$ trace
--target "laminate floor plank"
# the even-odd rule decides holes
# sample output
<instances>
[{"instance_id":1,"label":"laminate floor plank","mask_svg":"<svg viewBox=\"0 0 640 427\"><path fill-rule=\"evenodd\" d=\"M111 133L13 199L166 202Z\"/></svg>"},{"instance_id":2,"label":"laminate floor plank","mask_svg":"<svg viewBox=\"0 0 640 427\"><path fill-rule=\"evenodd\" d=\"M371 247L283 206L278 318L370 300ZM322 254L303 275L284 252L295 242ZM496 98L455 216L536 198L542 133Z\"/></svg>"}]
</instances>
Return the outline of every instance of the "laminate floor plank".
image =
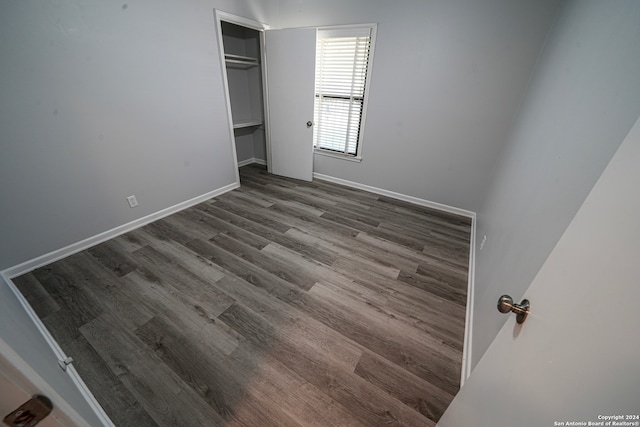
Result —
<instances>
[{"instance_id":1,"label":"laminate floor plank","mask_svg":"<svg viewBox=\"0 0 640 427\"><path fill-rule=\"evenodd\" d=\"M135 269L135 263L130 260L126 251L122 250L122 246L118 239L112 239L86 250L106 267L113 271L118 276L123 276Z\"/></svg>"},{"instance_id":2,"label":"laminate floor plank","mask_svg":"<svg viewBox=\"0 0 640 427\"><path fill-rule=\"evenodd\" d=\"M319 217L308 215L302 210L279 204L274 204L269 210L271 215L276 216L289 221L292 226L296 226L300 228L307 228L317 230L321 233L330 233L345 238L353 238L360 232L357 229L323 218L324 214Z\"/></svg>"},{"instance_id":3,"label":"laminate floor plank","mask_svg":"<svg viewBox=\"0 0 640 427\"><path fill-rule=\"evenodd\" d=\"M457 288L466 292L466 290L468 283L468 273L457 266L444 260L431 258L424 262L420 263L414 272L420 275L434 277L444 281Z\"/></svg>"},{"instance_id":4,"label":"laminate floor plank","mask_svg":"<svg viewBox=\"0 0 640 427\"><path fill-rule=\"evenodd\" d=\"M188 214L183 211L162 219L175 229L176 233L182 234L180 241L183 242L187 240L195 238L208 239L219 233L219 230L204 221L199 221L197 218L197 213L193 214Z\"/></svg>"},{"instance_id":5,"label":"laminate floor plank","mask_svg":"<svg viewBox=\"0 0 640 427\"><path fill-rule=\"evenodd\" d=\"M73 271L63 264L57 263L34 271L33 275L48 291L60 308L42 319L44 324L49 328L53 336L61 345L72 342L80 335L78 328L102 314L103 310L91 297L87 290L78 285L73 276ZM54 329L50 325L58 325Z\"/></svg>"},{"instance_id":6,"label":"laminate floor plank","mask_svg":"<svg viewBox=\"0 0 640 427\"><path fill-rule=\"evenodd\" d=\"M249 193L250 189L247 186L239 188L235 191L225 194L227 195L231 195L236 198L244 200L245 202L265 208L267 208L274 204L273 199L266 197L258 192Z\"/></svg>"},{"instance_id":7,"label":"laminate floor plank","mask_svg":"<svg viewBox=\"0 0 640 427\"><path fill-rule=\"evenodd\" d=\"M370 259L363 257L356 253L343 253L332 263L328 265L317 262L297 253L297 252L277 244L270 244L262 249L262 253L268 253L270 257L283 262L289 262L294 261L297 267L305 267L305 272L309 277L309 281L317 282L316 281L330 277L343 275L336 271L342 267L349 268L367 269L380 275L392 278L397 278L400 270L392 266L383 265L376 263Z\"/></svg>"},{"instance_id":8,"label":"laminate floor plank","mask_svg":"<svg viewBox=\"0 0 640 427\"><path fill-rule=\"evenodd\" d=\"M413 258L399 255L395 252L360 242L361 233L354 239L347 240L338 238L331 238L311 230L302 230L295 227L287 231L286 235L293 237L300 241L304 241L307 245L315 247L321 247L336 254L335 260L356 257L364 258L376 263L378 267L375 269L392 269L410 271L416 271L420 263L425 259L417 256ZM326 263L331 266L334 263Z\"/></svg>"},{"instance_id":9,"label":"laminate floor plank","mask_svg":"<svg viewBox=\"0 0 640 427\"><path fill-rule=\"evenodd\" d=\"M463 271L468 267L468 253L463 251L449 251L444 248L426 244L422 251L416 251L375 236L365 233L361 233L355 238L366 244L394 253L398 256L402 256L415 261L419 264L422 262L428 262L428 260L438 260L453 264Z\"/></svg>"},{"instance_id":10,"label":"laminate floor plank","mask_svg":"<svg viewBox=\"0 0 640 427\"><path fill-rule=\"evenodd\" d=\"M466 304L466 291L460 289L448 280L437 275L422 275L415 273L407 273L401 272L398 276L398 280L419 288L458 304L464 307Z\"/></svg>"},{"instance_id":11,"label":"laminate floor plank","mask_svg":"<svg viewBox=\"0 0 640 427\"><path fill-rule=\"evenodd\" d=\"M284 187L295 187L299 185L299 181L286 177L270 174L263 168L251 166L243 169L243 173L241 177L241 182L253 181L255 183L261 185L267 185L272 184Z\"/></svg>"},{"instance_id":12,"label":"laminate floor plank","mask_svg":"<svg viewBox=\"0 0 640 427\"><path fill-rule=\"evenodd\" d=\"M143 341L177 374L205 401L226 421L225 425L268 425L297 426L298 424L276 406L254 396L252 384L241 383L243 379L226 366L226 355L212 353L211 350L205 351L193 341L184 336L178 328L157 317L135 330L136 335ZM247 366L236 366L241 372ZM265 378L255 378L259 381Z\"/></svg>"},{"instance_id":13,"label":"laminate floor plank","mask_svg":"<svg viewBox=\"0 0 640 427\"><path fill-rule=\"evenodd\" d=\"M415 204L386 196L381 196L377 198L380 203L379 207L383 207L386 205L391 206L393 209L400 208L410 212L416 213L422 215L426 215L430 217L441 218L448 221L456 221L465 223L471 226L471 219L467 217L462 216L441 210Z\"/></svg>"},{"instance_id":14,"label":"laminate floor plank","mask_svg":"<svg viewBox=\"0 0 640 427\"><path fill-rule=\"evenodd\" d=\"M216 225L221 230L220 234L224 234L234 239L249 245L257 249L261 249L270 243L271 240L254 233L243 228L235 225L231 222L225 221L204 210L200 210L196 207L192 209L198 209L201 214L207 216L210 222ZM271 237L275 235L272 231L267 231ZM213 206L207 209L213 210L218 209Z\"/></svg>"},{"instance_id":15,"label":"laminate floor plank","mask_svg":"<svg viewBox=\"0 0 640 427\"><path fill-rule=\"evenodd\" d=\"M419 251L423 250L423 245L410 237L406 237L381 230L376 227L374 227L330 213L323 213L320 218L310 217L306 216L302 210L275 204L270 208L272 215L276 215L284 220L289 220L293 226L334 242L338 239L348 247L353 243L352 239L358 236L361 232L365 232L387 238L387 240L401 244L413 249L415 251ZM329 230L336 233L327 233Z\"/></svg>"},{"instance_id":16,"label":"laminate floor plank","mask_svg":"<svg viewBox=\"0 0 640 427\"><path fill-rule=\"evenodd\" d=\"M410 287L401 292L397 291L386 286L378 286L369 281L362 281L355 279L348 287L341 286L348 292L365 295L369 304L375 304L375 298L371 294L384 298L384 309L392 312L395 317L406 322L416 328L422 330L446 343L456 343L452 348L462 349L462 340L464 333L464 314L458 305L431 294L426 293ZM337 282L324 282L325 285L335 285Z\"/></svg>"},{"instance_id":17,"label":"laminate floor plank","mask_svg":"<svg viewBox=\"0 0 640 427\"><path fill-rule=\"evenodd\" d=\"M378 202L379 195L358 189L342 185L319 179L317 179L305 186L305 188L313 189L329 196L335 197L342 202L349 201L355 201L364 205L375 206Z\"/></svg>"},{"instance_id":18,"label":"laminate floor plank","mask_svg":"<svg viewBox=\"0 0 640 427\"><path fill-rule=\"evenodd\" d=\"M460 249L467 249L469 238L468 236L455 235L454 233L448 234L441 233L430 229L426 227L422 227L407 228L397 224L381 222L379 226L380 229L394 233L403 234L401 233L410 234L412 238L417 239L422 242L426 242L431 245L443 246L455 250Z\"/></svg>"},{"instance_id":19,"label":"laminate floor plank","mask_svg":"<svg viewBox=\"0 0 640 427\"><path fill-rule=\"evenodd\" d=\"M131 331L116 318L106 313L81 327L81 332L105 361L113 372L117 375L155 421L162 425L181 426L223 425L224 419L210 406L167 365Z\"/></svg>"},{"instance_id":20,"label":"laminate floor plank","mask_svg":"<svg viewBox=\"0 0 640 427\"><path fill-rule=\"evenodd\" d=\"M428 419L400 402L355 374L343 370L327 360L322 352L309 352L299 348L299 342L281 335L257 315L235 304L220 317L245 336L253 345L277 358L290 369L317 387L349 410L364 423L368 425L402 425L406 426L433 425Z\"/></svg>"},{"instance_id":21,"label":"laminate floor plank","mask_svg":"<svg viewBox=\"0 0 640 427\"><path fill-rule=\"evenodd\" d=\"M132 425L134 419L136 426L152 427L158 425L143 407L140 402L111 370L93 346L81 335L68 345L67 353L75 355L82 353L82 357L74 359L74 366L83 380L106 411L115 425L120 426Z\"/></svg>"},{"instance_id":22,"label":"laminate floor plank","mask_svg":"<svg viewBox=\"0 0 640 427\"><path fill-rule=\"evenodd\" d=\"M318 247L292 238L288 236L288 230L284 233L277 232L261 225L248 220L238 215L231 213L207 203L196 206L208 214L222 219L232 225L245 231L245 234L232 236L238 240L260 249L265 246L270 242L274 242L325 264L330 264L334 262L336 258L334 254L328 251L323 251ZM254 240L251 236L256 236ZM256 241L252 245L252 240Z\"/></svg>"},{"instance_id":23,"label":"laminate floor plank","mask_svg":"<svg viewBox=\"0 0 640 427\"><path fill-rule=\"evenodd\" d=\"M407 337L409 333L408 329L403 327L403 342L398 342L395 336L398 332L396 328L400 322L395 321L392 316L386 316L380 317L378 310L372 309L370 305L362 303L354 310L343 310L342 304L344 297L333 299L329 305L311 298L290 285L274 278L270 279L264 277L248 263L243 269L252 270L250 274L255 283L270 290L276 289L279 297L293 306L309 313L316 319L360 344L397 361L399 357L412 361L407 367L418 374L427 377L442 387L449 390L457 388L457 378L455 373L451 375L449 366L455 366L458 356L452 348L442 346L442 342L424 335L420 338L430 344L416 343L408 345ZM421 354L434 354L433 351L439 351L439 360L427 365L416 363ZM208 250L217 251L205 242L198 245L194 244L203 253ZM366 331L372 328L379 332L375 334ZM357 315L345 315L357 311ZM310 297L316 294L310 293Z\"/></svg>"},{"instance_id":24,"label":"laminate floor plank","mask_svg":"<svg viewBox=\"0 0 640 427\"><path fill-rule=\"evenodd\" d=\"M375 198L372 198L370 194L357 190L350 192L348 197L342 194L338 194L338 195L331 191L327 191L328 186L323 189L316 188L312 186L305 186L296 188L299 194L308 194L313 195L323 200L327 200L331 202L331 206L351 212L355 214L361 214L363 215L370 212L371 207L375 205ZM364 195L366 197L360 197Z\"/></svg>"},{"instance_id":25,"label":"laminate floor plank","mask_svg":"<svg viewBox=\"0 0 640 427\"><path fill-rule=\"evenodd\" d=\"M380 219L374 217L369 214L367 210L363 209L359 209L352 207L334 206L330 206L325 209L325 212L341 217L365 224L369 226L376 227L380 226L381 222Z\"/></svg>"},{"instance_id":26,"label":"laminate floor plank","mask_svg":"<svg viewBox=\"0 0 640 427\"><path fill-rule=\"evenodd\" d=\"M268 245L260 251L241 242L235 240L229 236L221 235L209 240L221 248L282 279L303 289L309 289L316 281L315 277L309 275L306 270L298 267L285 259L269 256L269 252L265 252L264 249L271 245Z\"/></svg>"},{"instance_id":27,"label":"laminate floor plank","mask_svg":"<svg viewBox=\"0 0 640 427\"><path fill-rule=\"evenodd\" d=\"M248 341L244 341L226 360L228 366L234 373L241 372L243 378L260 398L282 409L301 425L360 426L366 426L346 408L321 391L314 385L292 371L284 364L268 354L259 350ZM324 420L320 424L317 420Z\"/></svg>"},{"instance_id":28,"label":"laminate floor plank","mask_svg":"<svg viewBox=\"0 0 640 427\"><path fill-rule=\"evenodd\" d=\"M333 213L326 213L321 216L322 218L354 229L396 243L414 250L422 251L424 247L424 242L413 237L409 237L383 229L379 227L375 227L355 221Z\"/></svg>"},{"instance_id":29,"label":"laminate floor plank","mask_svg":"<svg viewBox=\"0 0 640 427\"><path fill-rule=\"evenodd\" d=\"M328 278L315 284L319 287L329 287L335 293L345 295L345 300L356 299L361 303L366 304L366 309L374 310L396 320L404 323L411 328L419 330L423 333L456 350L462 348L462 334L464 330L463 325L450 321L451 317L438 313L428 312L421 306L408 304L406 300L400 299L394 295L387 292L372 289L353 281L339 281ZM437 321L431 319L437 316Z\"/></svg>"},{"instance_id":30,"label":"laminate floor plank","mask_svg":"<svg viewBox=\"0 0 640 427\"><path fill-rule=\"evenodd\" d=\"M268 185L257 191L258 191L262 194L270 194L276 197L277 202L282 204L283 201L291 202L295 202L298 208L305 210L312 209L315 216L329 208L337 205L337 202L325 198L319 197L311 193L300 192L297 187L281 187L274 185Z\"/></svg>"},{"instance_id":31,"label":"laminate floor plank","mask_svg":"<svg viewBox=\"0 0 640 427\"><path fill-rule=\"evenodd\" d=\"M220 267L210 262L176 241L169 239L159 239L145 228L141 228L126 234L135 234L138 239L145 242L145 246L149 246L155 249L171 260L175 263L177 262L182 267L205 282L215 281L225 276Z\"/></svg>"},{"instance_id":32,"label":"laminate floor plank","mask_svg":"<svg viewBox=\"0 0 640 427\"><path fill-rule=\"evenodd\" d=\"M320 216L325 211L324 208L319 208L314 205L300 201L293 196L283 191L279 191L280 188L272 185L270 186L252 187L249 185L240 192L247 197L256 197L263 200L268 200L271 205L277 203L302 210L306 212L310 215Z\"/></svg>"},{"instance_id":33,"label":"laminate floor plank","mask_svg":"<svg viewBox=\"0 0 640 427\"><path fill-rule=\"evenodd\" d=\"M364 352L354 372L371 383L376 385L407 405L436 423L440 416L446 409L453 396L400 368L396 365L370 352Z\"/></svg>"},{"instance_id":34,"label":"laminate floor plank","mask_svg":"<svg viewBox=\"0 0 640 427\"><path fill-rule=\"evenodd\" d=\"M398 298L411 299L421 304L425 310L431 310L445 316L450 316L459 321L464 323L464 308L454 302L447 299L433 292L417 287L412 284L397 280L370 270L355 270L347 264L341 263L336 263L332 267L336 272L353 281L378 292L382 292L392 294Z\"/></svg>"},{"instance_id":35,"label":"laminate floor plank","mask_svg":"<svg viewBox=\"0 0 640 427\"><path fill-rule=\"evenodd\" d=\"M224 262L226 268L244 275L245 280L267 290L293 306L307 312L313 317L349 338L373 351L395 360L405 360L407 369L434 382L445 390L454 390L458 385L459 373L451 372L451 367L456 365L462 357L441 342L428 336L421 336L421 343L406 340L409 331L404 327L401 343L397 338L398 328L397 322L390 316L378 317L378 311L363 303L355 307L343 307L344 295L322 293L323 299L312 298L318 293L318 284L314 285L316 291L307 295L293 285L255 266L248 261L232 255L227 255L227 251L202 241L194 241L189 244L191 248L217 263ZM421 354L430 354L434 356L438 352L438 358L428 365L418 362ZM377 333L372 333L372 328ZM430 343L424 346L424 342Z\"/></svg>"},{"instance_id":36,"label":"laminate floor plank","mask_svg":"<svg viewBox=\"0 0 640 427\"><path fill-rule=\"evenodd\" d=\"M223 200L221 199L216 201L215 206L254 222L282 233L286 232L291 226L289 224L277 221L265 213L259 207L255 208L242 200L227 198Z\"/></svg>"},{"instance_id":37,"label":"laminate floor plank","mask_svg":"<svg viewBox=\"0 0 640 427\"><path fill-rule=\"evenodd\" d=\"M188 241L202 236L202 233L193 233L188 226L186 227L176 221L167 221L165 216L165 218L155 221L141 228L161 240L172 240L183 244ZM205 233L205 239L207 236Z\"/></svg>"},{"instance_id":38,"label":"laminate floor plank","mask_svg":"<svg viewBox=\"0 0 640 427\"><path fill-rule=\"evenodd\" d=\"M204 233L199 237L204 238L210 238L218 234L223 231L210 217L193 208L189 208L170 216L183 219L184 224L195 230L200 230Z\"/></svg>"},{"instance_id":39,"label":"laminate floor plank","mask_svg":"<svg viewBox=\"0 0 640 427\"><path fill-rule=\"evenodd\" d=\"M386 209L375 206L368 210L373 217L378 218L383 222L400 226L400 230L404 233L408 233L416 231L427 232L466 239L470 238L470 228L468 223L454 219L446 219L434 216L428 216L405 210L401 208Z\"/></svg>"},{"instance_id":40,"label":"laminate floor plank","mask_svg":"<svg viewBox=\"0 0 640 427\"><path fill-rule=\"evenodd\" d=\"M321 353L333 365L347 371L353 371L363 351L362 347L348 339L336 331L308 315L303 311L277 298L270 298L268 291L257 288L242 279L229 275L215 284L242 303L240 307L250 310L260 316L263 322L275 325L278 333L284 337L290 337L313 353Z\"/></svg>"},{"instance_id":41,"label":"laminate floor plank","mask_svg":"<svg viewBox=\"0 0 640 427\"><path fill-rule=\"evenodd\" d=\"M14 279L18 287L68 356L74 357L76 369L117 426L375 426L379 425L434 426L459 388L464 335L471 221L467 218L317 179L309 183L268 174L264 167L252 165L240 169L241 187Z\"/></svg>"},{"instance_id":42,"label":"laminate floor plank","mask_svg":"<svg viewBox=\"0 0 640 427\"><path fill-rule=\"evenodd\" d=\"M169 292L186 305L192 307L207 318L212 319L216 317L233 303L233 299L211 287L210 284L222 277L216 277L207 281L202 280L200 276L185 268L179 263L179 259L170 257L150 246L146 246L131 254L138 262L138 268L146 278L165 287Z\"/></svg>"},{"instance_id":43,"label":"laminate floor plank","mask_svg":"<svg viewBox=\"0 0 640 427\"><path fill-rule=\"evenodd\" d=\"M462 354L434 337L419 333L413 328L406 327L390 313L381 311L355 298L347 299L343 293L336 292L332 287L317 284L309 292L318 301L322 301L322 308L315 310L312 314L332 328L372 351L401 366L405 369L454 395L459 387L460 372L455 367L461 364ZM372 334L371 329L377 331Z\"/></svg>"},{"instance_id":44,"label":"laminate floor plank","mask_svg":"<svg viewBox=\"0 0 640 427\"><path fill-rule=\"evenodd\" d=\"M164 317L173 323L182 326L185 334L196 330L200 340L205 341L213 345L221 352L227 354L232 352L242 340L243 338L212 317L210 313L215 311L215 307L208 307L203 300L197 305L185 303L177 291L165 282L161 284L145 275L134 271L127 279L128 284L147 299L147 304L153 307L156 315Z\"/></svg>"},{"instance_id":45,"label":"laminate floor plank","mask_svg":"<svg viewBox=\"0 0 640 427\"><path fill-rule=\"evenodd\" d=\"M187 244L190 249L220 266L232 272L237 276L250 283L264 289L289 289L285 286L286 280L255 265L251 261L236 255L219 246L212 242L195 239Z\"/></svg>"},{"instance_id":46,"label":"laminate floor plank","mask_svg":"<svg viewBox=\"0 0 640 427\"><path fill-rule=\"evenodd\" d=\"M63 264L70 272L76 286L82 288L90 300L99 307L101 312L107 312L134 328L148 321L154 314L153 309L145 298L129 286L124 278L120 278L111 270L106 267L88 253L82 252L64 259Z\"/></svg>"},{"instance_id":47,"label":"laminate floor plank","mask_svg":"<svg viewBox=\"0 0 640 427\"><path fill-rule=\"evenodd\" d=\"M29 303L35 312L40 318L44 318L60 309L60 307L54 299L35 277L32 273L28 273L12 280L14 283L29 302Z\"/></svg>"},{"instance_id":48,"label":"laminate floor plank","mask_svg":"<svg viewBox=\"0 0 640 427\"><path fill-rule=\"evenodd\" d=\"M145 241L141 240L133 233L125 233L111 240L117 242L121 250L125 253L130 253L146 245Z\"/></svg>"}]
</instances>

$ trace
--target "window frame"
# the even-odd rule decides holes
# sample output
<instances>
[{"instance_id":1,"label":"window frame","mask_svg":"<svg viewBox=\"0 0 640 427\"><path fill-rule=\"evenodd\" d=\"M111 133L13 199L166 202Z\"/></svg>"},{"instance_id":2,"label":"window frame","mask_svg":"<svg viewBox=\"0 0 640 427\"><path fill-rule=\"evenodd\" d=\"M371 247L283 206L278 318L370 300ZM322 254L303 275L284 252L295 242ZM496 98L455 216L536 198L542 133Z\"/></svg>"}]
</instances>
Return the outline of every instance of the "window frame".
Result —
<instances>
[{"instance_id":1,"label":"window frame","mask_svg":"<svg viewBox=\"0 0 640 427\"><path fill-rule=\"evenodd\" d=\"M366 131L366 119L369 94L371 83L377 32L377 23L360 24L341 25L318 27L317 39L320 39L320 31L334 31L349 30L368 29L370 33L368 62L367 67L362 106L362 111L360 115L360 126L358 134L357 147L355 155L328 149L317 147L314 139L314 153L319 155L357 162L361 162L364 142L364 138ZM314 88L314 117L315 115L315 98L316 94Z\"/></svg>"}]
</instances>

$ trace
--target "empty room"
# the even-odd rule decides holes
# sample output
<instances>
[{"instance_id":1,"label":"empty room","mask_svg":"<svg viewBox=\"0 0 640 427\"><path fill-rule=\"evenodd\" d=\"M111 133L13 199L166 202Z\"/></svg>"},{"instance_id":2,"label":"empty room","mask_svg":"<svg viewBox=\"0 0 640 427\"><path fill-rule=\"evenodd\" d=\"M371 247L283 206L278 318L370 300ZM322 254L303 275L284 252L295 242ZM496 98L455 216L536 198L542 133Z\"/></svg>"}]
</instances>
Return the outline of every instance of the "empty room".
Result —
<instances>
[{"instance_id":1,"label":"empty room","mask_svg":"<svg viewBox=\"0 0 640 427\"><path fill-rule=\"evenodd\" d=\"M195 0L177 1L25 0L0 3L0 415L12 426L37 395L47 396L54 409L43 414L42 426L473 426L541 426L623 422L638 426L640 386L635 302L640 296L640 191L640 2L633 0L397 0Z\"/></svg>"}]
</instances>

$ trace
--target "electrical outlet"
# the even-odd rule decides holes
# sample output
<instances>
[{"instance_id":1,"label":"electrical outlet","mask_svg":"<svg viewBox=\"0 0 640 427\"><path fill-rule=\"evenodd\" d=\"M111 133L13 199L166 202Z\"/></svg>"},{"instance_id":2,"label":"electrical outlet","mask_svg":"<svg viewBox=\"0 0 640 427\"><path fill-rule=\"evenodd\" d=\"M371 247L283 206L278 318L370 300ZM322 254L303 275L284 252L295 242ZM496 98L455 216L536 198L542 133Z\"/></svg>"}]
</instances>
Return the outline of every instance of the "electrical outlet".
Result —
<instances>
[{"instance_id":1,"label":"electrical outlet","mask_svg":"<svg viewBox=\"0 0 640 427\"><path fill-rule=\"evenodd\" d=\"M486 242L487 238L487 237L488 236L484 235L481 241L479 249L481 252Z\"/></svg>"},{"instance_id":2,"label":"electrical outlet","mask_svg":"<svg viewBox=\"0 0 640 427\"><path fill-rule=\"evenodd\" d=\"M138 206L138 202L135 196L136 195L132 195L127 197L127 201L128 201L130 207L133 208L137 206Z\"/></svg>"}]
</instances>

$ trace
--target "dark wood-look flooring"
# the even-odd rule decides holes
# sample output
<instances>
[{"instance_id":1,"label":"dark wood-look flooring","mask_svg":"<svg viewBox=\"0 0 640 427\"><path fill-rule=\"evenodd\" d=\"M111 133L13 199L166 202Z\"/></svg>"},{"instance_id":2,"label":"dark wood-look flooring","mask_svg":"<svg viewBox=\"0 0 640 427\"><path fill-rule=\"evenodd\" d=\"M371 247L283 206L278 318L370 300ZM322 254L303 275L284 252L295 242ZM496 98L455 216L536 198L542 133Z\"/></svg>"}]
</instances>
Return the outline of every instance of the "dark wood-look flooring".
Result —
<instances>
[{"instance_id":1,"label":"dark wood-look flooring","mask_svg":"<svg viewBox=\"0 0 640 427\"><path fill-rule=\"evenodd\" d=\"M267 174L263 167L248 166L241 169L241 188L29 273L13 280L66 353L74 358L74 365L116 426L370 426L385 425L434 426L459 388L464 328L470 227L471 220L321 181L306 183Z\"/></svg>"}]
</instances>

